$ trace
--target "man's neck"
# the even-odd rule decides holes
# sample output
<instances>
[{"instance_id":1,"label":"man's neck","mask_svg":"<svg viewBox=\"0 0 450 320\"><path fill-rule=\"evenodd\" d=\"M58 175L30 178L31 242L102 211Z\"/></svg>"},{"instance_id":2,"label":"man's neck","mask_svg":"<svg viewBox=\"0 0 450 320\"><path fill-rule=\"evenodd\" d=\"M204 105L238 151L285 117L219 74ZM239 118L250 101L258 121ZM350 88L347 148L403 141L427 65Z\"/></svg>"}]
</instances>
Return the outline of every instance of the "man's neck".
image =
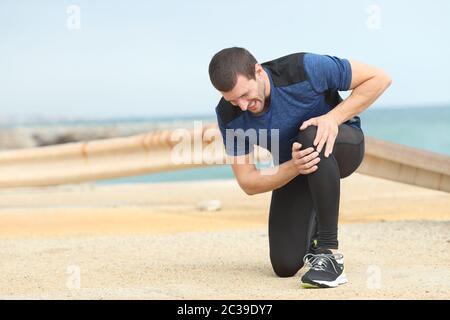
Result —
<instances>
[{"instance_id":1,"label":"man's neck","mask_svg":"<svg viewBox=\"0 0 450 320\"><path fill-rule=\"evenodd\" d=\"M269 76L265 70L263 68L263 76L265 84L265 90L264 94L265 98L265 102L264 104L263 111L265 111L268 109L270 102L270 95L271 89Z\"/></svg>"}]
</instances>

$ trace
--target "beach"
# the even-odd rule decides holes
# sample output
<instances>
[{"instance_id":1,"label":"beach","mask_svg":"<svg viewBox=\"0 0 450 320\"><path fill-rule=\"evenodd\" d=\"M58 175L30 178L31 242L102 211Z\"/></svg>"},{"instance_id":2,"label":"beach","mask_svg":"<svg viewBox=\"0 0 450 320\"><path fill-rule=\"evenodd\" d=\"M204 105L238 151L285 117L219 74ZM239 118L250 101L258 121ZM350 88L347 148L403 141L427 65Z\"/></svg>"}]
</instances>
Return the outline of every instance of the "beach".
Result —
<instances>
[{"instance_id":1,"label":"beach","mask_svg":"<svg viewBox=\"0 0 450 320\"><path fill-rule=\"evenodd\" d=\"M269 260L267 224L271 192L248 196L239 187L235 180L218 180L160 183L100 185L91 183L35 188L3 189L0 196L0 252L2 257L0 284L0 299L323 299L404 299L448 299L450 295L450 195L445 192L431 190L355 173L341 182L340 224L339 228L340 248L346 259L346 272L350 282L335 289L321 290L307 290L300 287L300 276L307 270L301 269L295 277L279 278L273 272ZM220 199L221 207L220 211L203 211L199 209L199 202Z\"/></svg>"},{"instance_id":2,"label":"beach","mask_svg":"<svg viewBox=\"0 0 450 320\"><path fill-rule=\"evenodd\" d=\"M289 1L284 3L252 1L233 4L222 2L136 2L129 4L101 0L70 3L57 1L33 2L2 1L0 37L4 39L0 71L0 300L112 300L179 299L182 306L189 299L339 299L450 299L450 142L449 43L439 36L450 32L449 1L438 1L431 6L417 1L406 8L401 2L350 3ZM268 227L272 191L254 195L244 193L234 175L242 170L241 185L248 186L260 178L265 187L284 181L289 170L276 170L296 156L294 141L332 153L322 169L303 191L315 195L311 204L320 214L320 247L335 241L336 214L339 203L338 243L345 260L345 272L349 282L333 289L305 289L300 282L308 267L302 267L294 277L279 278L271 266ZM292 229L270 225L272 230L288 237L279 241L281 265L301 261L305 247L292 260L283 254L296 234L296 225L284 220ZM283 222L291 197L281 195L276 220ZM238 23L220 24L241 12L256 12L258 19L240 19ZM324 271L326 255L308 261ZM296 32L296 42L285 30L310 30L314 32ZM309 157L303 157L307 168L314 164ZM341 181L339 190L335 180L353 172ZM339 39L330 38L330 30L340 35ZM243 154L251 155L242 167ZM308 130L316 130L313 142Z\"/></svg>"}]
</instances>

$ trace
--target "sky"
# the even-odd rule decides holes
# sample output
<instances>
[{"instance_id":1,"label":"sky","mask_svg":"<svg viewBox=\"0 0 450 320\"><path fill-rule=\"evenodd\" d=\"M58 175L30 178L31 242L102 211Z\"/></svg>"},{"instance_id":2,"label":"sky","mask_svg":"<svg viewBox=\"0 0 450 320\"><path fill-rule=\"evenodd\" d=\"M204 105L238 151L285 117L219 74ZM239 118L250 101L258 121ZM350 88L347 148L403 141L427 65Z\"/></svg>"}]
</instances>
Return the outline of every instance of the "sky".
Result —
<instances>
[{"instance_id":1,"label":"sky","mask_svg":"<svg viewBox=\"0 0 450 320\"><path fill-rule=\"evenodd\" d=\"M246 47L260 63L295 52L311 52L358 60L384 69L394 81L386 93L371 106L375 108L450 105L450 0L420 1L393 0L387 1L324 1L265 1L261 0L239 1L122 1L102 0L46 1L0 0L0 115L110 118L115 117L153 117L187 115L212 115L221 95L211 86L208 75L208 64L214 54L224 48L234 46Z\"/></svg>"}]
</instances>

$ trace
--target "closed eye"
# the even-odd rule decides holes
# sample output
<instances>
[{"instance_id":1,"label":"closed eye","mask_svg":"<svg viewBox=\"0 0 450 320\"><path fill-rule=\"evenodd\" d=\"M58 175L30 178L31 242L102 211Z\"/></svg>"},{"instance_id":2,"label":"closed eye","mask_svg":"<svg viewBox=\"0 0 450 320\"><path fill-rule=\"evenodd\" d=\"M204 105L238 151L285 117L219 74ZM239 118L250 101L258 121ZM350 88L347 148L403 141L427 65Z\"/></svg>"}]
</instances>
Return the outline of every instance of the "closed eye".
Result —
<instances>
[{"instance_id":1,"label":"closed eye","mask_svg":"<svg viewBox=\"0 0 450 320\"><path fill-rule=\"evenodd\" d=\"M239 99L240 98L247 97L249 93L248 92L244 94L237 98ZM228 101L235 106L237 106L237 103L233 102L235 101L233 100Z\"/></svg>"}]
</instances>

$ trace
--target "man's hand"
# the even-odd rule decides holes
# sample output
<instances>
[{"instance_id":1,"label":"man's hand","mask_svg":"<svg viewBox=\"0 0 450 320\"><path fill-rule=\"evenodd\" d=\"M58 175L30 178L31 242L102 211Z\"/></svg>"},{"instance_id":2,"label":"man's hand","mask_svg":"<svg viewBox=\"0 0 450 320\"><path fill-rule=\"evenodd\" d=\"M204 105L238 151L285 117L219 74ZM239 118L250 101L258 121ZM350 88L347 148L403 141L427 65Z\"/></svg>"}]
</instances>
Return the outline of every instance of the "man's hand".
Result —
<instances>
[{"instance_id":1,"label":"man's hand","mask_svg":"<svg viewBox=\"0 0 450 320\"><path fill-rule=\"evenodd\" d=\"M332 153L333 148L338 132L338 123L336 119L329 113L324 115L317 117L312 118L306 121L301 125L300 130L305 130L309 125L314 125L318 127L315 139L313 143L316 149L319 154L326 142L326 147L324 155L327 157Z\"/></svg>"},{"instance_id":2,"label":"man's hand","mask_svg":"<svg viewBox=\"0 0 450 320\"><path fill-rule=\"evenodd\" d=\"M304 174L305 175L313 172L317 170L318 168L316 164L320 161L320 157L317 156L320 154L311 147L304 150L300 150L301 144L295 141L292 146L292 157L295 166L298 170L300 174Z\"/></svg>"}]
</instances>

